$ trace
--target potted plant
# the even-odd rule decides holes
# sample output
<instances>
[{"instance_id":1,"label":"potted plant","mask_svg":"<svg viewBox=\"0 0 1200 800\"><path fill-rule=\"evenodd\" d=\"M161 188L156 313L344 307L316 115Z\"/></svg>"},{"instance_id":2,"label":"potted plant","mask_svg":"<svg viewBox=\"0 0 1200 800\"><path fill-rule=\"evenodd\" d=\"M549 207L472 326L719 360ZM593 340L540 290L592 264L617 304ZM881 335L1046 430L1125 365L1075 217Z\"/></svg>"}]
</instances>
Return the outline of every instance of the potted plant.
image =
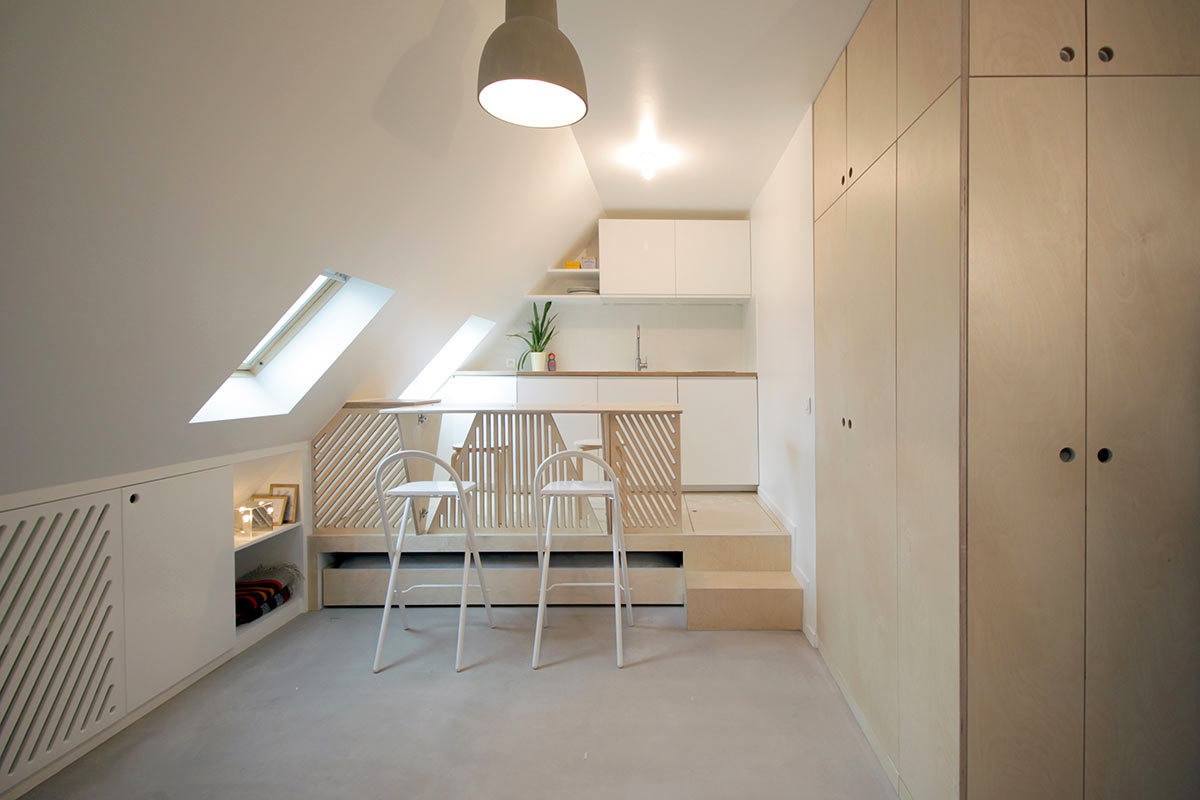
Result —
<instances>
[{"instance_id":1,"label":"potted plant","mask_svg":"<svg viewBox=\"0 0 1200 800\"><path fill-rule=\"evenodd\" d=\"M523 370L527 362L531 362L531 371L546 371L547 366L546 362L548 345L557 330L552 326L558 315L549 316L552 303L547 300L540 314L536 301L533 305L533 318L529 323L528 334L520 333L513 333L508 336L520 339L526 344L527 348L518 361L518 370Z\"/></svg>"}]
</instances>

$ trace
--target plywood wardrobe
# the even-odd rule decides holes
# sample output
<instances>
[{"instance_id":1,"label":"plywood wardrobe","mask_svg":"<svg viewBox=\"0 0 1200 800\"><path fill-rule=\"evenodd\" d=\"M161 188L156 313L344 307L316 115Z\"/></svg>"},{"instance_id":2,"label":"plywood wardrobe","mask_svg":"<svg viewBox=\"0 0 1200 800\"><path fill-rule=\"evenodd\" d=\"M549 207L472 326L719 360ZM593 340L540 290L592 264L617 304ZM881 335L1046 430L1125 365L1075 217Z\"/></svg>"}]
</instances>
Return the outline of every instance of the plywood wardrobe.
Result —
<instances>
[{"instance_id":1,"label":"plywood wardrobe","mask_svg":"<svg viewBox=\"0 0 1200 800\"><path fill-rule=\"evenodd\" d=\"M818 630L823 653L902 795L917 798L1200 798L1200 46L1200 3L1193 0L874 0L814 105ZM880 119L893 119L896 137L880 146Z\"/></svg>"}]
</instances>

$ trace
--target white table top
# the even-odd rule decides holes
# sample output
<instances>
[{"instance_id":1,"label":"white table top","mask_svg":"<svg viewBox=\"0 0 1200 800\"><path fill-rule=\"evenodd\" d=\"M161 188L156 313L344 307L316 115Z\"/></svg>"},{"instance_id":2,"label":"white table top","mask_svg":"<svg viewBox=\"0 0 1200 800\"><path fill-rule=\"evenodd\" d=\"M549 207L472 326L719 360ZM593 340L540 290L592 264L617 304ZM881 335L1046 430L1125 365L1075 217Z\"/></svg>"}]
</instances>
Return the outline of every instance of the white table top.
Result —
<instances>
[{"instance_id":1,"label":"white table top","mask_svg":"<svg viewBox=\"0 0 1200 800\"><path fill-rule=\"evenodd\" d=\"M405 415L460 413L505 412L522 412L568 414L572 413L591 414L614 413L681 413L682 409L679 404L670 403L512 403L467 404L438 403L433 405L407 406L380 409L379 413Z\"/></svg>"}]
</instances>

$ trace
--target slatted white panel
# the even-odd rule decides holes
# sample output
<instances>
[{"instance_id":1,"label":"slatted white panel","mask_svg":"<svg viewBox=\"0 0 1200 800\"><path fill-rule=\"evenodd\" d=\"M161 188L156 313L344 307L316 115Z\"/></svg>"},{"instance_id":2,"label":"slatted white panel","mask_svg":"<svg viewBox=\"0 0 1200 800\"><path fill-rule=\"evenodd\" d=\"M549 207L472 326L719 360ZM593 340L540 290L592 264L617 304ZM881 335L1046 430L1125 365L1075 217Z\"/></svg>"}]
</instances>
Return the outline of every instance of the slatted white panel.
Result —
<instances>
[{"instance_id":1,"label":"slatted white panel","mask_svg":"<svg viewBox=\"0 0 1200 800\"><path fill-rule=\"evenodd\" d=\"M122 717L126 706L121 509L118 492L112 491L0 513L0 793L6 790Z\"/></svg>"},{"instance_id":2,"label":"slatted white panel","mask_svg":"<svg viewBox=\"0 0 1200 800\"><path fill-rule=\"evenodd\" d=\"M462 479L476 482L481 490L474 494L476 527L480 530L510 529L516 531L533 531L535 526L535 498L532 488L536 470L543 460L553 453L568 449L558 428L554 415L536 412L481 412L476 415L459 451L450 461ZM587 500L568 498L555 504L554 530L601 530L600 524ZM466 524L456 501L448 500L439 507L430 531L462 530ZM542 482L581 479L578 467L574 462L562 461L549 466ZM544 511L549 504L542 499Z\"/></svg>"},{"instance_id":3,"label":"slatted white panel","mask_svg":"<svg viewBox=\"0 0 1200 800\"><path fill-rule=\"evenodd\" d=\"M618 412L610 415L606 432L605 453L618 478L621 488L624 530L628 532L663 531L678 531L682 529L682 503L680 449L680 415L676 413L640 413Z\"/></svg>"},{"instance_id":4,"label":"slatted white panel","mask_svg":"<svg viewBox=\"0 0 1200 800\"><path fill-rule=\"evenodd\" d=\"M315 529L380 529L381 520L374 484L375 471L383 457L402 448L396 421L392 416L378 413L378 408L341 409L312 441ZM397 462L384 480L384 486L393 486L405 481L404 462ZM397 521L400 517L402 501L393 497L389 502L389 515Z\"/></svg>"}]
</instances>

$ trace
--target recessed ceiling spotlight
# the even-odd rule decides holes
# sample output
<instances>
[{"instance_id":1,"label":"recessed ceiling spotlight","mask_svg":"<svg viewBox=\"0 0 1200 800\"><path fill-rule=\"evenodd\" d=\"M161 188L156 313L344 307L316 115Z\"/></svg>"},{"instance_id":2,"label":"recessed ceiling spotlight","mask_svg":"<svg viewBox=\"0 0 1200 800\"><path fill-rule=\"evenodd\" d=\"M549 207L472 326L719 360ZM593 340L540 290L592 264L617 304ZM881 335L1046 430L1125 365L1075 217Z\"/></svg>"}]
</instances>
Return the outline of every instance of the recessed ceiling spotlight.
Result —
<instances>
[{"instance_id":1,"label":"recessed ceiling spotlight","mask_svg":"<svg viewBox=\"0 0 1200 800\"><path fill-rule=\"evenodd\" d=\"M618 161L628 166L638 169L646 180L654 179L660 169L672 167L681 162L682 156L678 148L662 143L657 137L656 129L652 118L648 112L640 122L638 138L635 142L620 149L617 154Z\"/></svg>"},{"instance_id":2,"label":"recessed ceiling spotlight","mask_svg":"<svg viewBox=\"0 0 1200 800\"><path fill-rule=\"evenodd\" d=\"M550 128L573 125L587 114L587 92L582 64L572 43L558 28L556 0L506 0L506 21L494 30L483 48L478 71L478 97L480 105L490 114L502 120L525 127Z\"/></svg>"}]
</instances>

